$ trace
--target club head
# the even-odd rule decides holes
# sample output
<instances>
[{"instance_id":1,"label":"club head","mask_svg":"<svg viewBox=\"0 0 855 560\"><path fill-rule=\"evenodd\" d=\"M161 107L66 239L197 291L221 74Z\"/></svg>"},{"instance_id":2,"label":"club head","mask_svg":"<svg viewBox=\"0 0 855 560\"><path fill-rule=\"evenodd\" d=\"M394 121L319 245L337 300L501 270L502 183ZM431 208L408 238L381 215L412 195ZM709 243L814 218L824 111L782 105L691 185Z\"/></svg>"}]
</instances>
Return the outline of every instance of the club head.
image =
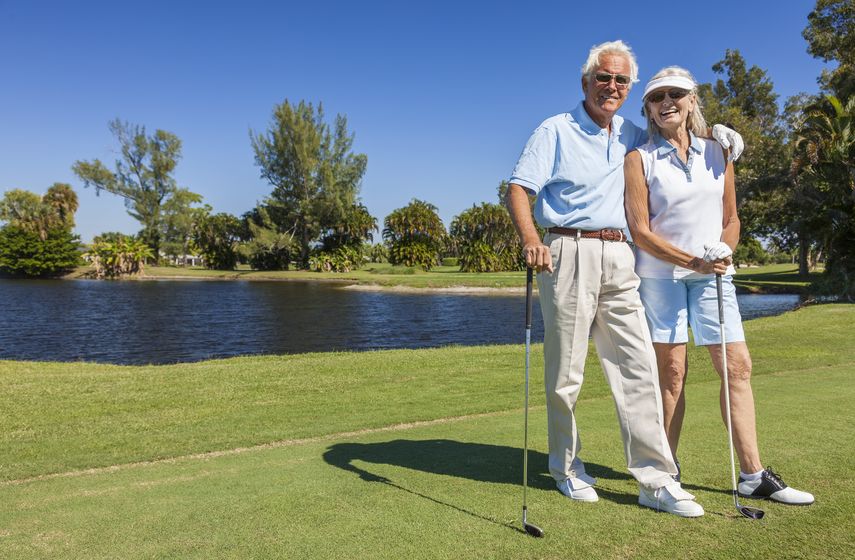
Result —
<instances>
[{"instance_id":1,"label":"club head","mask_svg":"<svg viewBox=\"0 0 855 560\"><path fill-rule=\"evenodd\" d=\"M758 520L764 518L765 513L762 509L757 508L739 505L737 509L741 515L747 518L752 519Z\"/></svg>"},{"instance_id":2,"label":"club head","mask_svg":"<svg viewBox=\"0 0 855 560\"><path fill-rule=\"evenodd\" d=\"M528 523L524 523L524 529L526 533L534 537L539 538L543 538L544 534L543 530L536 526Z\"/></svg>"}]
</instances>

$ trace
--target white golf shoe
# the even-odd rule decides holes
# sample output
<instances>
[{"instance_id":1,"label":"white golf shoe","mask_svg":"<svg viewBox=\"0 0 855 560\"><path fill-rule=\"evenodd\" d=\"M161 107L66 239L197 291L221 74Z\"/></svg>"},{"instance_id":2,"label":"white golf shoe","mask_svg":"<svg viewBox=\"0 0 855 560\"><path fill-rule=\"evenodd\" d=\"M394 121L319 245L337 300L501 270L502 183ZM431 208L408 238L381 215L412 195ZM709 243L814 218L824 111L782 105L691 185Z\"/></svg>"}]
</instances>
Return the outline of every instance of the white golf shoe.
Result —
<instances>
[{"instance_id":1,"label":"white golf shoe","mask_svg":"<svg viewBox=\"0 0 855 560\"><path fill-rule=\"evenodd\" d=\"M643 506L651 508L657 511L669 513L682 517L699 517L704 515L704 510L702 506L694 501L694 496L682 489L681 485L677 481L655 490L650 490L640 487L638 503Z\"/></svg>"},{"instance_id":2,"label":"white golf shoe","mask_svg":"<svg viewBox=\"0 0 855 560\"><path fill-rule=\"evenodd\" d=\"M744 480L741 476L738 486L738 492L740 497L750 498L767 499L777 502L792 505L811 505L815 500L812 494L789 487L770 467L766 467L758 480Z\"/></svg>"},{"instance_id":3,"label":"white golf shoe","mask_svg":"<svg viewBox=\"0 0 855 560\"><path fill-rule=\"evenodd\" d=\"M593 486L596 482L595 478L583 473L578 478L570 478L557 482L558 489L566 496L574 500L585 502L597 502L599 498Z\"/></svg>"}]
</instances>

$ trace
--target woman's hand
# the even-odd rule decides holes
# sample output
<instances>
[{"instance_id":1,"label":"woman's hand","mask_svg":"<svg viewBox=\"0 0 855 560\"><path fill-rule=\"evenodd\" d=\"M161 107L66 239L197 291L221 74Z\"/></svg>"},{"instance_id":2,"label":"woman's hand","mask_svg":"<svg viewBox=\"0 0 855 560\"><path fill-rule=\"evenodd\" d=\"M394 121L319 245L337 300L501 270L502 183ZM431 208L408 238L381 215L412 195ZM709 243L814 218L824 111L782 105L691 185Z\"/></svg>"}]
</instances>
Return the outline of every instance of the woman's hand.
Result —
<instances>
[{"instance_id":1,"label":"woman's hand","mask_svg":"<svg viewBox=\"0 0 855 560\"><path fill-rule=\"evenodd\" d=\"M718 259L712 262L713 268L713 272L716 274L725 275L729 266L731 265L732 261L731 257L727 257L723 259Z\"/></svg>"},{"instance_id":2,"label":"woman's hand","mask_svg":"<svg viewBox=\"0 0 855 560\"><path fill-rule=\"evenodd\" d=\"M729 257L712 261L707 261L702 258L697 257L691 261L691 269L702 274L726 274L728 268L733 260Z\"/></svg>"}]
</instances>

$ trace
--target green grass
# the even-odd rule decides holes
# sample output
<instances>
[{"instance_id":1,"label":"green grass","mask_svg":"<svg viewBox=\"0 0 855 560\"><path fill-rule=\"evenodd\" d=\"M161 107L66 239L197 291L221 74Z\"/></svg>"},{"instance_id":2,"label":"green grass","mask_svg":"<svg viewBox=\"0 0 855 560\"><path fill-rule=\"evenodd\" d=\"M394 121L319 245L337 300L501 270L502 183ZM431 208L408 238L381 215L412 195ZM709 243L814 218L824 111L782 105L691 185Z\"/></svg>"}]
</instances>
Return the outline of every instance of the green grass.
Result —
<instances>
[{"instance_id":1,"label":"green grass","mask_svg":"<svg viewBox=\"0 0 855 560\"><path fill-rule=\"evenodd\" d=\"M848 327L855 318L855 306L827 304L745 324L753 354L762 456L798 487L807 487L819 497L816 505L803 509L763 503L768 518L758 523L736 518L728 492L727 443L717 410L718 384L703 350L692 348L688 416L680 452L687 487L708 510L704 519L682 520L637 507L635 483L626 473L612 401L592 351L578 411L588 465L600 480L600 503L574 504L556 492L546 473L545 411L539 382L542 348L534 346L529 519L545 528L547 538L536 541L517 532L520 498L523 345L239 358L179 365L134 367L0 361L0 509L0 558L656 558L847 558L853 548L855 410L855 350Z\"/></svg>"},{"instance_id":2,"label":"green grass","mask_svg":"<svg viewBox=\"0 0 855 560\"><path fill-rule=\"evenodd\" d=\"M807 293L811 283L819 279L822 271L812 271L806 280L798 274L798 264L774 264L751 268L739 269L733 280L738 289L754 293Z\"/></svg>"},{"instance_id":3,"label":"green grass","mask_svg":"<svg viewBox=\"0 0 855 560\"><path fill-rule=\"evenodd\" d=\"M254 271L243 265L234 271L221 271L198 268L166 267L147 267L144 278L159 278L222 280L262 280L325 281L386 287L425 288L439 289L464 287L475 288L524 288L525 276L524 271L492 273L463 273L455 266L439 266L427 272L417 268L390 265L386 263L370 264L349 273L324 273L294 270L288 271ZM743 290L758 293L805 293L810 283L819 277L819 272L812 272L808 281L797 275L797 265L781 264L738 270L735 280L737 287ZM88 267L82 267L65 277L70 278L82 278L91 271Z\"/></svg>"},{"instance_id":4,"label":"green grass","mask_svg":"<svg viewBox=\"0 0 855 560\"><path fill-rule=\"evenodd\" d=\"M456 266L438 266L427 272L420 269L379 263L367 265L361 269L346 273L311 272L298 270L280 271L254 271L244 267L230 271L222 271L197 268L165 267L146 267L143 279L150 278L160 279L164 278L214 280L250 280L325 281L386 287L427 288L456 288L460 287L483 288L523 288L525 283L525 273L521 271L492 273L461 273ZM91 271L89 267L80 267L65 278L84 278Z\"/></svg>"}]
</instances>

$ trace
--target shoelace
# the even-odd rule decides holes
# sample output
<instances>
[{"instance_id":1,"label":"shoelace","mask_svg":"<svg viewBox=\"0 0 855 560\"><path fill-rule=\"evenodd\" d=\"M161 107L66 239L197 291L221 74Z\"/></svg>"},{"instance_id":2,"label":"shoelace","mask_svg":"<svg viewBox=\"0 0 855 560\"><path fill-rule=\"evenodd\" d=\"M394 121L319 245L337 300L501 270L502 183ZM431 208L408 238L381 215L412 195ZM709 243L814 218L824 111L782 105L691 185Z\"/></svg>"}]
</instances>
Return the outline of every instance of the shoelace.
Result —
<instances>
[{"instance_id":1,"label":"shoelace","mask_svg":"<svg viewBox=\"0 0 855 560\"><path fill-rule=\"evenodd\" d=\"M768 478L782 485L784 484L782 479L781 478L778 474L774 472L771 466L767 466L765 470L767 477Z\"/></svg>"},{"instance_id":2,"label":"shoelace","mask_svg":"<svg viewBox=\"0 0 855 560\"><path fill-rule=\"evenodd\" d=\"M654 496L656 499L656 511L659 512L660 510L660 497L661 493L664 488L665 487L658 487L654 492Z\"/></svg>"}]
</instances>

